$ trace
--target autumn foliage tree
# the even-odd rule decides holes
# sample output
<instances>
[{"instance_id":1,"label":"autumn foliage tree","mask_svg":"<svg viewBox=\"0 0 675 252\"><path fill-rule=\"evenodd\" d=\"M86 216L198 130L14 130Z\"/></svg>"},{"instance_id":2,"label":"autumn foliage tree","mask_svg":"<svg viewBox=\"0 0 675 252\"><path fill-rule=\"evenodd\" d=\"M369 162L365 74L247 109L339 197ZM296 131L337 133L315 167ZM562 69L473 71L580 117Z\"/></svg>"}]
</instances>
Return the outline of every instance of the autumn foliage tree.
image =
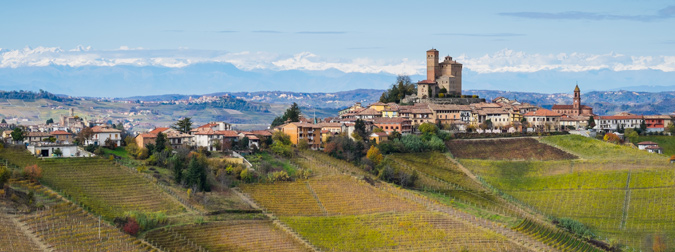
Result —
<instances>
[{"instance_id":1,"label":"autumn foliage tree","mask_svg":"<svg viewBox=\"0 0 675 252\"><path fill-rule=\"evenodd\" d=\"M138 233L140 229L140 227L136 220L133 218L128 218L127 223L124 225L123 230L127 233L131 235L136 236Z\"/></svg>"},{"instance_id":2,"label":"autumn foliage tree","mask_svg":"<svg viewBox=\"0 0 675 252\"><path fill-rule=\"evenodd\" d=\"M614 143L616 144L621 142L621 140L616 134L612 133L607 133L603 138L603 140L607 142Z\"/></svg>"},{"instance_id":3,"label":"autumn foliage tree","mask_svg":"<svg viewBox=\"0 0 675 252\"><path fill-rule=\"evenodd\" d=\"M24 169L24 173L30 180L35 182L42 177L42 170L37 164L33 164L33 165L26 166Z\"/></svg>"},{"instance_id":4,"label":"autumn foliage tree","mask_svg":"<svg viewBox=\"0 0 675 252\"><path fill-rule=\"evenodd\" d=\"M371 145L371 146L367 153L366 157L370 160L376 165L377 165L383 160L383 156L379 150L378 148L373 145Z\"/></svg>"}]
</instances>

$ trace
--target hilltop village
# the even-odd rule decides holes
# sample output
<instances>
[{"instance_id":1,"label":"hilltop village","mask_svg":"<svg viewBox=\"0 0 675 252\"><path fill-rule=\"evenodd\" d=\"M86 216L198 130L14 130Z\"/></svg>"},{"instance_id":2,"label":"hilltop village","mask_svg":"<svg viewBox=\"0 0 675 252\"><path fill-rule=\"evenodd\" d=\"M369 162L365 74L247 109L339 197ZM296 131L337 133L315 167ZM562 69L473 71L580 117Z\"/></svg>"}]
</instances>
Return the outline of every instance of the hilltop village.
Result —
<instances>
[{"instance_id":1,"label":"hilltop village","mask_svg":"<svg viewBox=\"0 0 675 252\"><path fill-rule=\"evenodd\" d=\"M527 103L500 97L487 101L474 95L462 94L462 64L447 56L441 61L438 50L433 49L426 51L427 67L427 79L415 83L416 91L406 95L398 102L378 102L366 105L359 103L341 110L335 117L321 118L312 118L308 115L300 116L297 121L288 121L265 130L238 131L226 122L212 122L187 130L179 130L168 125L145 132L130 133L125 131L125 125L110 125L103 121L86 121L75 115L73 108L58 120L41 125L29 125L18 130L5 130L1 135L6 141L23 142L38 156L52 156L57 148L61 156L82 156L86 151L75 146L122 146L125 138L131 135L139 147L153 144L159 133L164 134L173 147L184 145L190 147L214 150L223 145L240 146L242 141L247 149L260 148L260 144L270 138L274 131L281 131L290 136L293 145L306 140L311 148L320 150L331 137L343 134L352 137L357 120L362 122L366 132L372 133L367 137L378 141L386 140L391 134L420 134L419 127L423 124L434 124L440 129L455 133L492 134L534 134L544 132L564 132L594 137L599 133L613 133L623 140L624 129L635 129L646 134L669 134L675 114L667 115L638 115L626 113L602 116L593 113L593 108L583 104L581 90L578 85L573 88L573 104L558 104L549 109L543 108ZM662 152L659 146L648 146L650 151ZM13 129L12 125L2 123L0 128ZM206 102L205 98L199 98L188 102ZM223 141L232 143L222 144Z\"/></svg>"},{"instance_id":2,"label":"hilltop village","mask_svg":"<svg viewBox=\"0 0 675 252\"><path fill-rule=\"evenodd\" d=\"M671 244L673 216L673 139L673 115L597 115L592 107L584 104L580 86L570 87L573 103L553 105L550 109L503 97L488 100L462 92L462 64L448 55L441 61L437 49L427 50L427 79L414 83L403 76L373 104L356 103L329 117L317 118L294 103L262 130L239 130L233 122L213 121L198 125L189 116L147 131L131 132L122 121L115 123L81 118L74 107L57 119L37 125L14 125L1 122L3 142L0 146L0 239L13 241L0 244L0 251L211 251L639 251L657 251ZM205 97L188 101L199 104L223 98Z\"/></svg>"}]
</instances>

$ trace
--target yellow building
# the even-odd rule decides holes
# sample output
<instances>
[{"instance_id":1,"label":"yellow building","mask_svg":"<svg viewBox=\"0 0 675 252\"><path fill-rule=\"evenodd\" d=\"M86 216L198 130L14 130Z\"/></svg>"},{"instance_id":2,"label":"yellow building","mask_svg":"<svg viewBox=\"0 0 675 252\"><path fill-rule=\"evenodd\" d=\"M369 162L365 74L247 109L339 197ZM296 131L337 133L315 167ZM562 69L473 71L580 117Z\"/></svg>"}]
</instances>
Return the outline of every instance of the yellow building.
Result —
<instances>
[{"instance_id":1,"label":"yellow building","mask_svg":"<svg viewBox=\"0 0 675 252\"><path fill-rule=\"evenodd\" d=\"M299 140L307 140L311 149L319 149L321 145L321 135L320 137L321 130L321 126L316 124L312 124L303 122L292 122L287 124L279 126L277 129L281 131L290 136L290 139L293 144L297 145Z\"/></svg>"}]
</instances>

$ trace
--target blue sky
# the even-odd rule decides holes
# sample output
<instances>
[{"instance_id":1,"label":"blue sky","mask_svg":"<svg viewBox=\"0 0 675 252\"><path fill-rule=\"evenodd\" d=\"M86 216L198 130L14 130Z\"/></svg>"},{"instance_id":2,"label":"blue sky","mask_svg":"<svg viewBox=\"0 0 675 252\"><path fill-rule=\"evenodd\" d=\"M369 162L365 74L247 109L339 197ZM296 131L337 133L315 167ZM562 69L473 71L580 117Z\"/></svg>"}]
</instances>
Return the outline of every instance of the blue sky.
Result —
<instances>
[{"instance_id":1,"label":"blue sky","mask_svg":"<svg viewBox=\"0 0 675 252\"><path fill-rule=\"evenodd\" d=\"M432 47L461 60L467 69L480 73L509 72L529 73L546 70L581 72L605 69L614 71L647 70L675 71L675 1L651 1L288 1L25 1L2 2L0 9L0 67L17 68L31 66L64 65L76 67L91 65L100 66L126 65L180 67L200 62L227 62L245 70L261 69L280 70L322 70L333 68L346 72L405 74L420 74L423 70L424 51Z\"/></svg>"}]
</instances>

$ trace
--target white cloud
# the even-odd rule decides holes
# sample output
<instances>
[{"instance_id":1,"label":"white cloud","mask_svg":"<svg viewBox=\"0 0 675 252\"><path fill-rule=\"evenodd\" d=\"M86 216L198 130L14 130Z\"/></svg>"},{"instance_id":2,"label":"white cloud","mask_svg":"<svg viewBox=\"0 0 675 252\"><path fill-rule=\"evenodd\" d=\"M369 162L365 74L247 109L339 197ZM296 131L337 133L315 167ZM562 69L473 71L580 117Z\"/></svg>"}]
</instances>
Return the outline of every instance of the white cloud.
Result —
<instances>
[{"instance_id":1,"label":"white cloud","mask_svg":"<svg viewBox=\"0 0 675 252\"><path fill-rule=\"evenodd\" d=\"M42 47L13 50L0 49L0 68L14 68L32 66L46 66L53 65L77 67L86 66L112 66L121 65L144 66L159 66L173 68L179 68L199 63L223 62L230 63L243 70L263 69L272 70L325 70L333 68L345 72L407 74L425 74L424 59L379 60L366 58L344 59L330 59L308 52L304 52L293 55L284 55L266 52L228 52L224 51L180 49L170 50L151 50L123 46L116 50L94 50L89 46L80 46L67 51L57 47ZM565 72L579 72L606 69L617 71L640 70L652 69L667 72L675 72L675 56L630 56L616 53L600 54L569 53L549 54L531 54L505 49L494 53L476 57L461 55L454 58L465 66L464 67L478 73L518 72L535 72L545 70L555 70Z\"/></svg>"}]
</instances>

